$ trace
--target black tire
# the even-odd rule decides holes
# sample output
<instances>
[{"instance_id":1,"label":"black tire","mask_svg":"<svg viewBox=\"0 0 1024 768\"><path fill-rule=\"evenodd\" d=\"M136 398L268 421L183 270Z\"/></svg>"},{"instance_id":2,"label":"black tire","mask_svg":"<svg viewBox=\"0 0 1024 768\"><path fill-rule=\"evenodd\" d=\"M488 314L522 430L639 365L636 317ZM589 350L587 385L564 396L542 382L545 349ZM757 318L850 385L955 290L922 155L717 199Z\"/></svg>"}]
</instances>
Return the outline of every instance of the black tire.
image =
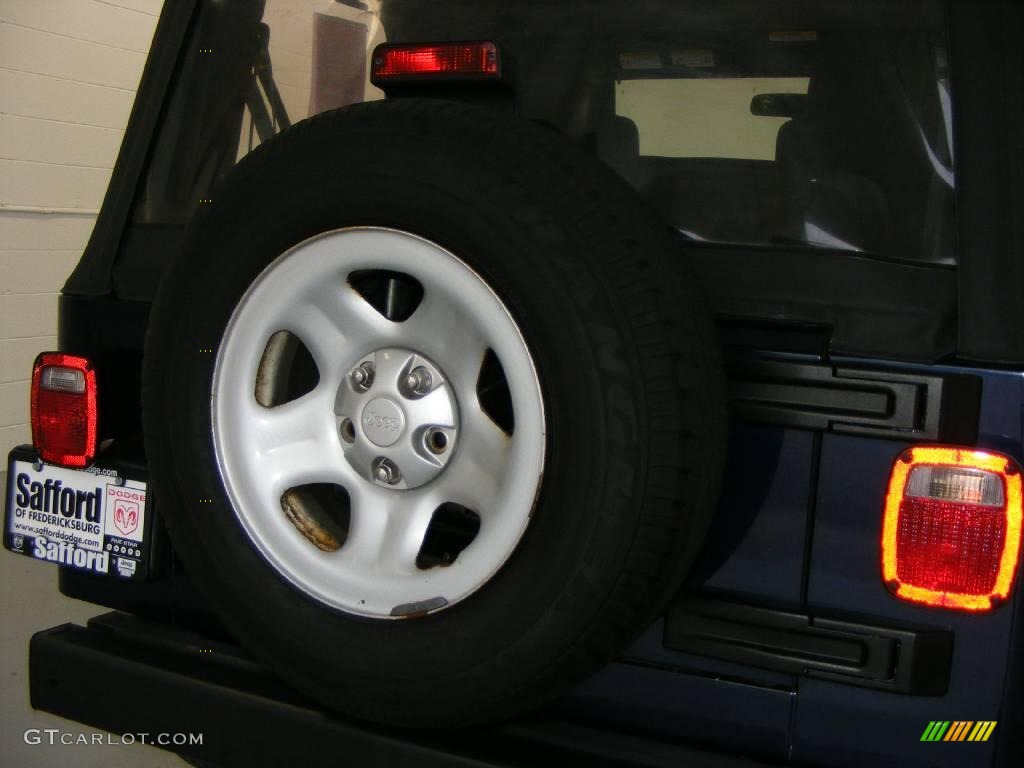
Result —
<instances>
[{"instance_id":1,"label":"black tire","mask_svg":"<svg viewBox=\"0 0 1024 768\"><path fill-rule=\"evenodd\" d=\"M658 615L690 566L709 523L721 468L725 420L719 364L710 318L679 259L673 235L621 180L553 131L471 107L438 101L406 100L349 107L307 120L256 150L237 166L191 226L182 256L169 267L152 310L144 363L144 422L151 481L178 554L223 620L248 650L300 689L332 708L374 721L417 727L451 727L501 719L546 701L604 665ZM268 566L239 525L217 470L211 436L211 384L217 348L234 307L261 270L290 247L318 233L356 224L403 229L438 243L472 266L508 306L536 362L547 411L549 440L543 482L529 527L509 561L477 593L443 611L403 621L366 620L328 607L299 592Z\"/></svg>"}]
</instances>

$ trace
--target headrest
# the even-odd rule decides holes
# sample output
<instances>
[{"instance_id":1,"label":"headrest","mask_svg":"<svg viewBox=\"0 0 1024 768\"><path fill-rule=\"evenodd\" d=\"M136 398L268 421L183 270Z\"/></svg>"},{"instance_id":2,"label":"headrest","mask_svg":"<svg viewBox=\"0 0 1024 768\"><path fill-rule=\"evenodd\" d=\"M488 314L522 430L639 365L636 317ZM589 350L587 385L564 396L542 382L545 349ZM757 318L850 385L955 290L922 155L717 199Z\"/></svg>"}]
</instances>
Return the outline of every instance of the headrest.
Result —
<instances>
[{"instance_id":1,"label":"headrest","mask_svg":"<svg viewBox=\"0 0 1024 768\"><path fill-rule=\"evenodd\" d=\"M595 149L598 156L604 160L619 158L635 158L639 156L639 133L636 124L628 118L616 115L605 120L599 127L596 133Z\"/></svg>"}]
</instances>

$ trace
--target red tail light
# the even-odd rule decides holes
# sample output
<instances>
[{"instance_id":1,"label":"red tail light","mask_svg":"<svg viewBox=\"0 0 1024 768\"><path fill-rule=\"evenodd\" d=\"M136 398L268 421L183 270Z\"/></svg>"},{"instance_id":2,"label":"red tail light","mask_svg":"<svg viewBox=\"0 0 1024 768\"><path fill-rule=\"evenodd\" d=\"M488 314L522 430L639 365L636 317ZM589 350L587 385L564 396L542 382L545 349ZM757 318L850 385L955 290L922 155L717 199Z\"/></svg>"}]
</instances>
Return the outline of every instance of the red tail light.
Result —
<instances>
[{"instance_id":1,"label":"red tail light","mask_svg":"<svg viewBox=\"0 0 1024 768\"><path fill-rule=\"evenodd\" d=\"M906 600L942 607L979 611L991 609L1009 597L1015 576L1021 543L1022 513L1021 469L1008 457L984 452L924 445L904 452L894 464L885 503L882 540L882 568L884 581L891 592Z\"/></svg>"},{"instance_id":2,"label":"red tail light","mask_svg":"<svg viewBox=\"0 0 1024 768\"><path fill-rule=\"evenodd\" d=\"M462 43L396 45L386 44L377 47L372 57L371 81L376 84L405 80L436 79L496 79L500 77L500 64L497 46L492 42L470 42Z\"/></svg>"},{"instance_id":3,"label":"red tail light","mask_svg":"<svg viewBox=\"0 0 1024 768\"><path fill-rule=\"evenodd\" d=\"M97 442L97 392L95 371L88 359L59 353L43 353L37 357L34 365L31 393L31 420L34 446L43 461L69 467L85 467L95 458Z\"/></svg>"}]
</instances>

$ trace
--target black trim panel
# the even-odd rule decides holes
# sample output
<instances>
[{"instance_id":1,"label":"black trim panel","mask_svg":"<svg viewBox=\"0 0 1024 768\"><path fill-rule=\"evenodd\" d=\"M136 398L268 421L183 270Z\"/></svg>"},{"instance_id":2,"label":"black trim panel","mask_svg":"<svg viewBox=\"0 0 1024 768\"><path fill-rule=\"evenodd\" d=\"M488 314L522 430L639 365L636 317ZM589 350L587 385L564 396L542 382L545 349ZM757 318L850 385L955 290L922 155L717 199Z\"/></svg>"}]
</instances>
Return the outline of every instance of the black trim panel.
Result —
<instances>
[{"instance_id":1,"label":"black trim panel","mask_svg":"<svg viewBox=\"0 0 1024 768\"><path fill-rule=\"evenodd\" d=\"M709 599L680 596L666 613L664 643L670 649L767 669L893 692L924 696L941 696L947 692L952 661L953 633L938 628L918 629L880 627Z\"/></svg>"},{"instance_id":2,"label":"black trim panel","mask_svg":"<svg viewBox=\"0 0 1024 768\"><path fill-rule=\"evenodd\" d=\"M733 355L727 361L731 415L743 420L789 427L912 441L934 441L972 446L977 441L982 381L977 376L954 374L932 375L899 373Z\"/></svg>"}]
</instances>

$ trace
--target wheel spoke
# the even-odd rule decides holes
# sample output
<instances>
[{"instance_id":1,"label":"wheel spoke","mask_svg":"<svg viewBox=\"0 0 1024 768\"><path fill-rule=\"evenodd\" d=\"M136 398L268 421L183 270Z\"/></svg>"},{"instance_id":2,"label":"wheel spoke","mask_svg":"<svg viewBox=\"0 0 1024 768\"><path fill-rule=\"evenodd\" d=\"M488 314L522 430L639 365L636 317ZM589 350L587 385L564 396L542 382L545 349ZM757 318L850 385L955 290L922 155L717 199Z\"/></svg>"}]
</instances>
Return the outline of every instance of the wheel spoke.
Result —
<instances>
[{"instance_id":1,"label":"wheel spoke","mask_svg":"<svg viewBox=\"0 0 1024 768\"><path fill-rule=\"evenodd\" d=\"M344 458L334 432L334 422L328 388L322 386L304 397L274 408L263 408L254 403L248 406L252 441L260 466L260 475L277 496L290 488L316 482L334 482L344 485L354 475Z\"/></svg>"},{"instance_id":2,"label":"wheel spoke","mask_svg":"<svg viewBox=\"0 0 1024 768\"><path fill-rule=\"evenodd\" d=\"M350 566L354 565L362 569L370 570L376 568L388 531L389 517L387 513L387 500L368 487L360 487L354 492L350 492L350 518L348 536L338 555Z\"/></svg>"},{"instance_id":3,"label":"wheel spoke","mask_svg":"<svg viewBox=\"0 0 1024 768\"><path fill-rule=\"evenodd\" d=\"M371 569L387 574L408 574L416 571L416 559L426 535L436 503L432 493L413 491L397 496L392 493L371 492L364 488L352 496L352 509L349 535L341 551L341 556L363 568Z\"/></svg>"},{"instance_id":4,"label":"wheel spoke","mask_svg":"<svg viewBox=\"0 0 1024 768\"><path fill-rule=\"evenodd\" d=\"M445 301L436 293L428 292L415 312L402 326L404 334L414 348L423 352L437 361L444 370L461 399L475 396L475 390L488 345L477 324L459 312L454 305Z\"/></svg>"},{"instance_id":5,"label":"wheel spoke","mask_svg":"<svg viewBox=\"0 0 1024 768\"><path fill-rule=\"evenodd\" d=\"M337 382L343 373L342 366L346 357L345 350L366 345L367 340L387 336L391 325L354 291L346 285L341 287L327 286L320 287L311 293L309 300L289 307L281 321L285 328L298 336L311 352L323 379Z\"/></svg>"},{"instance_id":6,"label":"wheel spoke","mask_svg":"<svg viewBox=\"0 0 1024 768\"><path fill-rule=\"evenodd\" d=\"M443 486L447 501L452 501L468 507L484 518L498 507L502 488L501 480L507 475L508 464L512 457L513 439L502 431L477 406L464 415L458 451L447 468Z\"/></svg>"},{"instance_id":7,"label":"wheel spoke","mask_svg":"<svg viewBox=\"0 0 1024 768\"><path fill-rule=\"evenodd\" d=\"M389 516L387 538L380 555L381 566L390 572L412 573L416 571L416 560L425 538L436 506L426 495L418 494L419 498L404 502L401 509Z\"/></svg>"}]
</instances>

